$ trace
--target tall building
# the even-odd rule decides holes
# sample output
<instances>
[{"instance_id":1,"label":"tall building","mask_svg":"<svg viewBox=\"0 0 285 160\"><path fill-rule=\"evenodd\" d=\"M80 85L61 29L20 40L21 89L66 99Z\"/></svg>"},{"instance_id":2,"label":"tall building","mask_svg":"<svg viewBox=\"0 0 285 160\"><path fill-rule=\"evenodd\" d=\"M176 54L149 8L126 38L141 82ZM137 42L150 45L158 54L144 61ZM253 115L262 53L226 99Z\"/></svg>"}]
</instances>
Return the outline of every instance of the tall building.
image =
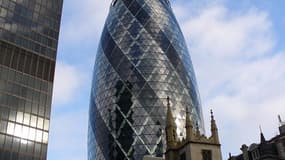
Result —
<instances>
[{"instance_id":1,"label":"tall building","mask_svg":"<svg viewBox=\"0 0 285 160\"><path fill-rule=\"evenodd\" d=\"M172 105L171 109L173 113L177 127L177 134L182 137L185 133L184 129L186 110L184 106L187 106L193 121L197 122L202 133L204 131L203 120L198 90L190 56L181 30L174 15L168 0L113 0L103 31L98 50L94 70L89 114L88 155L89 160L94 160L95 158L99 160L119 160L128 159L141 160L144 155L149 155L162 156L166 149L165 132L164 133L167 107L166 100L167 96L173 97L170 101Z\"/></svg>"},{"instance_id":2,"label":"tall building","mask_svg":"<svg viewBox=\"0 0 285 160\"><path fill-rule=\"evenodd\" d=\"M62 0L0 0L0 160L46 160L48 140L50 117L55 64L62 8Z\"/></svg>"}]
</instances>

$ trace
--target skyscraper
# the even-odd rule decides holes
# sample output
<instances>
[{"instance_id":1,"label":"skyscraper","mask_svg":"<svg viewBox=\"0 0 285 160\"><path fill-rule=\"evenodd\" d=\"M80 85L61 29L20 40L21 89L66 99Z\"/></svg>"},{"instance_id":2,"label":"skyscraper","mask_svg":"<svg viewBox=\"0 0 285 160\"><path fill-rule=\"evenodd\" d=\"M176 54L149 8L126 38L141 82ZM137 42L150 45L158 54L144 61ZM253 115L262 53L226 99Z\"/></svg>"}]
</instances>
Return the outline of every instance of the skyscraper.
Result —
<instances>
[{"instance_id":1,"label":"skyscraper","mask_svg":"<svg viewBox=\"0 0 285 160\"><path fill-rule=\"evenodd\" d=\"M141 160L144 155L152 155L161 156L165 150L165 133L164 133L167 104L166 99L169 95L174 117L177 124L178 135L184 134L186 105L193 121L197 122L202 132L204 131L202 114L198 91L193 68L186 44L180 28L174 15L168 0L113 0L104 28L98 49L94 70L94 74L91 95L89 116L88 151L89 160L94 160L95 158L99 160L117 160L128 159Z\"/></svg>"},{"instance_id":2,"label":"skyscraper","mask_svg":"<svg viewBox=\"0 0 285 160\"><path fill-rule=\"evenodd\" d=\"M0 0L0 160L46 160L48 140L53 84L55 64L57 49L61 15L62 9L62 0Z\"/></svg>"}]
</instances>

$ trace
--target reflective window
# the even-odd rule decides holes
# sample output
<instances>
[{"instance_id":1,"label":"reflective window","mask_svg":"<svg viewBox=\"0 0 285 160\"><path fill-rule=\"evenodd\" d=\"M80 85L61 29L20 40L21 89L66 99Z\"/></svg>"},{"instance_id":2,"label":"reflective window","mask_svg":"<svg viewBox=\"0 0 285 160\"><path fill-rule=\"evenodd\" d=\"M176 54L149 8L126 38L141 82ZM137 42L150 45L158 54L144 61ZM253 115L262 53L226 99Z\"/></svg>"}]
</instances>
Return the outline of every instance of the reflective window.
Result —
<instances>
[{"instance_id":1,"label":"reflective window","mask_svg":"<svg viewBox=\"0 0 285 160\"><path fill-rule=\"evenodd\" d=\"M62 0L0 0L0 160L22 160L26 159L41 160L45 160L48 140L51 100L57 47L62 7Z\"/></svg>"},{"instance_id":2,"label":"reflective window","mask_svg":"<svg viewBox=\"0 0 285 160\"><path fill-rule=\"evenodd\" d=\"M134 0L123 0L118 2L110 10L102 35L95 63L91 97L88 138L88 153L89 159L127 159L141 160L145 154L150 155L162 156L165 150L165 135L161 131L165 126L166 102L167 96L171 97L171 102L178 125L178 131L184 134L185 112L187 107L191 113L193 118L198 122L203 133L203 128L201 108L194 72L186 44L178 24L173 14L168 1Z\"/></svg>"}]
</instances>

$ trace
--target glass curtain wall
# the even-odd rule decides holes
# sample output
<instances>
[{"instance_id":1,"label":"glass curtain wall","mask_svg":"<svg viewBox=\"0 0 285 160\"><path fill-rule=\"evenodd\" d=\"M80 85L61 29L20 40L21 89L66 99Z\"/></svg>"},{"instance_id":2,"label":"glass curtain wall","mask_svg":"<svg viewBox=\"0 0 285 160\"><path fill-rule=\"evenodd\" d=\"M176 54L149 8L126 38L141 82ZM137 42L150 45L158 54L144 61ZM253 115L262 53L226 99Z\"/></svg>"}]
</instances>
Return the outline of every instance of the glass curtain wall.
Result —
<instances>
[{"instance_id":1,"label":"glass curtain wall","mask_svg":"<svg viewBox=\"0 0 285 160\"><path fill-rule=\"evenodd\" d=\"M162 156L165 150L165 135L164 131L167 106L167 97L170 97L172 113L175 117L178 128L178 135L184 135L185 117L187 108L193 121L198 123L201 132L204 131L202 114L199 95L195 76L190 57L183 35L171 8L170 4L168 0L114 0L111 5L109 13L102 34L95 63L90 105L89 120L88 156L90 160L141 160L144 155L151 155Z\"/></svg>"},{"instance_id":2,"label":"glass curtain wall","mask_svg":"<svg viewBox=\"0 0 285 160\"><path fill-rule=\"evenodd\" d=\"M59 32L62 7L62 0L0 0L0 160L46 160L51 108L52 93Z\"/></svg>"}]
</instances>

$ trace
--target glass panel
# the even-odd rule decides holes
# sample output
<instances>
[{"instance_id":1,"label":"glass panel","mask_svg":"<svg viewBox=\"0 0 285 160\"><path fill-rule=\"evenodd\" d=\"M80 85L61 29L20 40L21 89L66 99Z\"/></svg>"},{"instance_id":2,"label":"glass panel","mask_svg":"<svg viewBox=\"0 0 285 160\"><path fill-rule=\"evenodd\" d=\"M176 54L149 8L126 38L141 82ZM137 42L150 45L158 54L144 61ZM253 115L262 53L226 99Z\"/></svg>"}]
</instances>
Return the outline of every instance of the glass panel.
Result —
<instances>
[{"instance_id":1,"label":"glass panel","mask_svg":"<svg viewBox=\"0 0 285 160\"><path fill-rule=\"evenodd\" d=\"M43 143L47 143L48 141L48 133L47 132L43 132Z\"/></svg>"},{"instance_id":2,"label":"glass panel","mask_svg":"<svg viewBox=\"0 0 285 160\"><path fill-rule=\"evenodd\" d=\"M44 130L48 130L49 128L49 120L45 120L44 123Z\"/></svg>"},{"instance_id":3,"label":"glass panel","mask_svg":"<svg viewBox=\"0 0 285 160\"><path fill-rule=\"evenodd\" d=\"M43 127L44 119L39 117L38 118L37 128L43 129Z\"/></svg>"},{"instance_id":4,"label":"glass panel","mask_svg":"<svg viewBox=\"0 0 285 160\"><path fill-rule=\"evenodd\" d=\"M39 130L36 130L36 141L38 142L42 142L43 132Z\"/></svg>"},{"instance_id":5,"label":"glass panel","mask_svg":"<svg viewBox=\"0 0 285 160\"><path fill-rule=\"evenodd\" d=\"M17 115L16 122L21 123L23 122L23 112L17 112Z\"/></svg>"},{"instance_id":6,"label":"glass panel","mask_svg":"<svg viewBox=\"0 0 285 160\"><path fill-rule=\"evenodd\" d=\"M0 135L0 146L1 148L4 144L5 139L5 135L1 134Z\"/></svg>"},{"instance_id":7,"label":"glass panel","mask_svg":"<svg viewBox=\"0 0 285 160\"><path fill-rule=\"evenodd\" d=\"M10 110L9 119L11 121L15 121L16 117L16 111Z\"/></svg>"},{"instance_id":8,"label":"glass panel","mask_svg":"<svg viewBox=\"0 0 285 160\"><path fill-rule=\"evenodd\" d=\"M30 128L29 132L29 136L28 139L31 140L35 140L36 134L36 130L34 128Z\"/></svg>"},{"instance_id":9,"label":"glass panel","mask_svg":"<svg viewBox=\"0 0 285 160\"><path fill-rule=\"evenodd\" d=\"M35 146L35 155L39 156L40 154L41 148L41 144L36 143Z\"/></svg>"},{"instance_id":10,"label":"glass panel","mask_svg":"<svg viewBox=\"0 0 285 160\"><path fill-rule=\"evenodd\" d=\"M30 123L30 114L26 113L24 115L24 122L22 122L26 125L29 125Z\"/></svg>"},{"instance_id":11,"label":"glass panel","mask_svg":"<svg viewBox=\"0 0 285 160\"><path fill-rule=\"evenodd\" d=\"M12 143L12 137L10 136L6 136L4 147L5 148L3 149L10 150Z\"/></svg>"},{"instance_id":12,"label":"glass panel","mask_svg":"<svg viewBox=\"0 0 285 160\"><path fill-rule=\"evenodd\" d=\"M14 133L15 124L10 122L8 122L7 133L8 134L13 135Z\"/></svg>"},{"instance_id":13,"label":"glass panel","mask_svg":"<svg viewBox=\"0 0 285 160\"><path fill-rule=\"evenodd\" d=\"M15 127L14 136L21 137L22 137L22 125L16 124Z\"/></svg>"},{"instance_id":14,"label":"glass panel","mask_svg":"<svg viewBox=\"0 0 285 160\"><path fill-rule=\"evenodd\" d=\"M22 129L22 138L27 139L29 138L29 127L23 126Z\"/></svg>"},{"instance_id":15,"label":"glass panel","mask_svg":"<svg viewBox=\"0 0 285 160\"><path fill-rule=\"evenodd\" d=\"M37 127L37 117L33 115L31 115L31 124L29 124L33 127Z\"/></svg>"},{"instance_id":16,"label":"glass panel","mask_svg":"<svg viewBox=\"0 0 285 160\"><path fill-rule=\"evenodd\" d=\"M5 133L6 133L7 127L7 121L0 121L0 132Z\"/></svg>"}]
</instances>

